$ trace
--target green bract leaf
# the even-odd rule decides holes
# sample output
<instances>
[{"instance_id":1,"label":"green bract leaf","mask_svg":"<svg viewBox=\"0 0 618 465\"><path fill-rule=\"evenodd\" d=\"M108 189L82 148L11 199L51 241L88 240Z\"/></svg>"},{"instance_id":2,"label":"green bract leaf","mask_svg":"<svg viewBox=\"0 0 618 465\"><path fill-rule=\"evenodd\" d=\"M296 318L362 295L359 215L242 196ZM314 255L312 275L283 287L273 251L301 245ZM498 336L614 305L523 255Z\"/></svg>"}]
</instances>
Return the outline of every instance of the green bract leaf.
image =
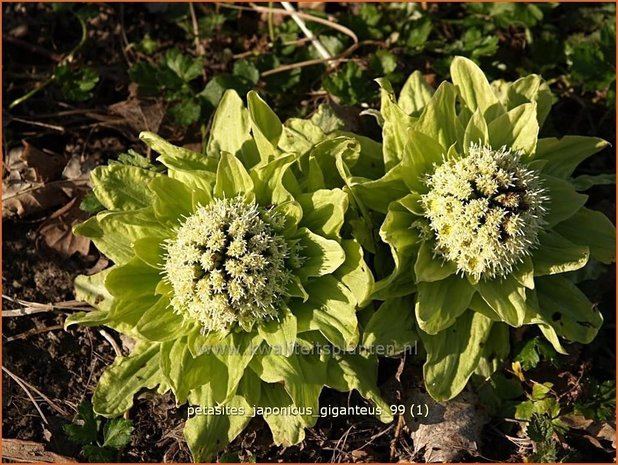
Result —
<instances>
[{"instance_id":1,"label":"green bract leaf","mask_svg":"<svg viewBox=\"0 0 618 465\"><path fill-rule=\"evenodd\" d=\"M133 396L142 388L154 388L165 381L159 368L159 346L142 343L136 346L129 357L117 357L113 364L105 370L99 381L93 397L94 411L100 415L110 417L119 415L131 407L133 403Z\"/></svg>"},{"instance_id":2,"label":"green bract leaf","mask_svg":"<svg viewBox=\"0 0 618 465\"><path fill-rule=\"evenodd\" d=\"M381 113L384 118L383 133L383 145L384 163L386 171L390 170L401 160L401 156L405 145L405 135L410 127L412 127L413 119L407 115L405 111L397 105L392 87L386 79L379 79L377 81L381 88Z\"/></svg>"},{"instance_id":3,"label":"green bract leaf","mask_svg":"<svg viewBox=\"0 0 618 465\"><path fill-rule=\"evenodd\" d=\"M539 125L537 121L537 111L535 103L527 103L518 106L499 116L488 124L489 141L491 146L497 149L503 146L516 150L521 150L529 157L535 153L539 129Z\"/></svg>"},{"instance_id":4,"label":"green bract leaf","mask_svg":"<svg viewBox=\"0 0 618 465\"><path fill-rule=\"evenodd\" d=\"M323 276L332 273L344 263L345 259L345 252L341 246L337 241L328 239L314 233L305 227L298 230L298 237L303 248L304 255L307 259L302 268L298 271L298 275L302 278L306 278L314 276Z\"/></svg>"},{"instance_id":5,"label":"green bract leaf","mask_svg":"<svg viewBox=\"0 0 618 465\"><path fill-rule=\"evenodd\" d=\"M386 300L371 317L364 329L363 334L362 346L367 349L373 352L382 351L384 355L393 356L409 348L417 341L418 337L414 329L414 315L412 311L413 303L409 297ZM384 351L379 349L384 347Z\"/></svg>"},{"instance_id":6,"label":"green bract leaf","mask_svg":"<svg viewBox=\"0 0 618 465\"><path fill-rule=\"evenodd\" d=\"M150 206L153 198L151 193L146 187L151 180L158 176L155 172L135 167L119 165L111 165L113 166L98 167L91 171L91 178L95 194L106 209L113 210L133 210Z\"/></svg>"},{"instance_id":7,"label":"green bract leaf","mask_svg":"<svg viewBox=\"0 0 618 465\"><path fill-rule=\"evenodd\" d=\"M566 136L560 139L554 138L549 138L539 139L537 149L534 158L548 161L543 168L544 173L563 179L569 177L580 163L587 158L609 146L609 143L599 138L579 136Z\"/></svg>"},{"instance_id":8,"label":"green bract leaf","mask_svg":"<svg viewBox=\"0 0 618 465\"><path fill-rule=\"evenodd\" d=\"M220 156L223 151L239 157L242 155L244 147L252 142L250 135L251 124L248 112L238 94L233 90L227 90L224 94L214 115L211 132L207 146L207 153Z\"/></svg>"},{"instance_id":9,"label":"green bract leaf","mask_svg":"<svg viewBox=\"0 0 618 465\"><path fill-rule=\"evenodd\" d=\"M458 318L456 322L447 329L435 335L429 335L420 331L420 337L427 352L427 360L423 368L426 388L431 396L437 400L448 400L459 394L476 368L483 351L482 347L486 343L492 324L491 320L477 312L467 311Z\"/></svg>"},{"instance_id":10,"label":"green bract leaf","mask_svg":"<svg viewBox=\"0 0 618 465\"><path fill-rule=\"evenodd\" d=\"M415 312L419 327L425 332L432 335L440 332L451 326L462 313L467 310L475 290L466 279L455 276L451 276L439 281L433 282L421 282L417 284L417 290Z\"/></svg>"},{"instance_id":11,"label":"green bract leaf","mask_svg":"<svg viewBox=\"0 0 618 465\"><path fill-rule=\"evenodd\" d=\"M569 240L579 245L585 245L589 247L591 256L603 263L608 264L615 262L615 254L616 232L615 227L607 217L598 211L582 208L567 220L557 225L556 231Z\"/></svg>"},{"instance_id":12,"label":"green bract leaf","mask_svg":"<svg viewBox=\"0 0 618 465\"><path fill-rule=\"evenodd\" d=\"M263 161L267 160L274 152L279 142L283 129L283 127L279 119L269 106L264 102L256 92L251 91L247 96L249 111L251 118L254 138Z\"/></svg>"},{"instance_id":13,"label":"green bract leaf","mask_svg":"<svg viewBox=\"0 0 618 465\"><path fill-rule=\"evenodd\" d=\"M474 112L479 109L481 113L488 121L492 121L491 115L497 116L505 112L483 73L474 62L463 57L455 57L451 63L450 72L454 83L458 88L463 100L471 111Z\"/></svg>"},{"instance_id":14,"label":"green bract leaf","mask_svg":"<svg viewBox=\"0 0 618 465\"><path fill-rule=\"evenodd\" d=\"M249 174L240 161L236 157L229 153L223 152L221 156L217 170L216 181L214 193L217 197L224 198L231 198L240 195L245 195L250 201L254 195L253 191L254 187L253 182Z\"/></svg>"},{"instance_id":15,"label":"green bract leaf","mask_svg":"<svg viewBox=\"0 0 618 465\"><path fill-rule=\"evenodd\" d=\"M358 343L359 333L356 317L356 308L354 296L341 282L331 276L327 276L304 285L309 297L308 302L299 305L296 314L298 321L298 331L303 332L311 330L318 330L334 345L345 350L353 349Z\"/></svg>"},{"instance_id":16,"label":"green bract leaf","mask_svg":"<svg viewBox=\"0 0 618 465\"><path fill-rule=\"evenodd\" d=\"M427 84L420 71L414 71L406 81L399 95L398 104L403 111L409 115L414 116L418 116L430 100L433 94L433 89Z\"/></svg>"}]
</instances>

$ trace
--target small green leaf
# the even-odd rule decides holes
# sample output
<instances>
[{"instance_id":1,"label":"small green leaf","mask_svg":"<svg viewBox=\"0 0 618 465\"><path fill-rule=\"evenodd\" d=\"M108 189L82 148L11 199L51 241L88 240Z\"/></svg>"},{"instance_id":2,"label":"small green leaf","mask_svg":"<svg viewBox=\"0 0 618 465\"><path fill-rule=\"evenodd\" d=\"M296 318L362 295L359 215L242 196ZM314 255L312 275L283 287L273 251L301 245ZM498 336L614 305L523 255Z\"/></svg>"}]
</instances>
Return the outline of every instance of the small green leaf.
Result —
<instances>
[{"instance_id":1,"label":"small green leaf","mask_svg":"<svg viewBox=\"0 0 618 465\"><path fill-rule=\"evenodd\" d=\"M410 116L419 116L422 111L429 101L430 101L434 91L426 82L421 72L417 70L410 75L406 81L399 95L398 104L401 109Z\"/></svg>"},{"instance_id":2,"label":"small green leaf","mask_svg":"<svg viewBox=\"0 0 618 465\"><path fill-rule=\"evenodd\" d=\"M183 98L168 109L168 114L172 117L176 124L183 126L188 126L199 121L202 109L200 101L195 98Z\"/></svg>"},{"instance_id":3,"label":"small green leaf","mask_svg":"<svg viewBox=\"0 0 618 465\"><path fill-rule=\"evenodd\" d=\"M584 208L582 208L567 220L562 222L556 226L555 231L559 233L567 239L579 245L584 245L589 247L591 256L605 264L610 264L615 262L615 255L616 233L615 227L609 219L601 212Z\"/></svg>"},{"instance_id":4,"label":"small green leaf","mask_svg":"<svg viewBox=\"0 0 618 465\"><path fill-rule=\"evenodd\" d=\"M97 414L108 417L120 416L133 405L133 397L141 388L153 388L163 382L163 378L159 368L159 346L146 343L138 343L129 357L117 357L113 364L105 370L99 381L93 396L93 402L94 410Z\"/></svg>"},{"instance_id":5,"label":"small green leaf","mask_svg":"<svg viewBox=\"0 0 618 465\"><path fill-rule=\"evenodd\" d=\"M158 175L150 171L135 167L119 165L108 165L99 167L91 171L91 179L93 186L94 193L104 206L110 210L133 210L150 206L153 199L152 193L148 190L147 185Z\"/></svg>"},{"instance_id":6,"label":"small green leaf","mask_svg":"<svg viewBox=\"0 0 618 465\"><path fill-rule=\"evenodd\" d=\"M92 463L111 463L117 461L117 452L112 449L100 447L96 445L85 445L83 448L83 452L88 461Z\"/></svg>"},{"instance_id":7,"label":"small green leaf","mask_svg":"<svg viewBox=\"0 0 618 465\"><path fill-rule=\"evenodd\" d=\"M80 403L78 408L78 412L76 416L76 420L81 420L82 424L77 424L75 423L64 425L63 429L71 441L81 445L91 444L97 442L98 430L98 423L95 416L92 405L89 401L85 400Z\"/></svg>"},{"instance_id":8,"label":"small green leaf","mask_svg":"<svg viewBox=\"0 0 618 465\"><path fill-rule=\"evenodd\" d=\"M110 419L105 425L103 433L104 435L104 440L103 447L108 447L119 450L123 448L129 444L131 439L131 435L133 431L132 421L121 418Z\"/></svg>"},{"instance_id":9,"label":"small green leaf","mask_svg":"<svg viewBox=\"0 0 618 465\"><path fill-rule=\"evenodd\" d=\"M540 243L538 249L534 251L533 257L534 267L534 274L537 276L556 274L562 273L579 269L587 264L589 256L589 248L585 246L580 246L569 241L555 231L548 231L540 234L539 239Z\"/></svg>"},{"instance_id":10,"label":"small green leaf","mask_svg":"<svg viewBox=\"0 0 618 465\"><path fill-rule=\"evenodd\" d=\"M433 282L418 282L417 287L415 313L419 327L428 334L436 334L444 330L453 324L461 314L467 310L475 290L466 278L451 276L439 281Z\"/></svg>"},{"instance_id":11,"label":"small green leaf","mask_svg":"<svg viewBox=\"0 0 618 465\"><path fill-rule=\"evenodd\" d=\"M216 178L216 182L213 194L219 198L232 198L238 195L242 195L251 200L254 196L254 184L248 172L239 160L233 155L224 151L221 156L217 170Z\"/></svg>"},{"instance_id":12,"label":"small green leaf","mask_svg":"<svg viewBox=\"0 0 618 465\"><path fill-rule=\"evenodd\" d=\"M418 337L414 329L413 303L409 297L405 297L385 300L380 306L372 315L365 327L363 333L362 347L381 355L394 356L410 348L417 341ZM386 349L385 354L375 352L381 348Z\"/></svg>"}]
</instances>

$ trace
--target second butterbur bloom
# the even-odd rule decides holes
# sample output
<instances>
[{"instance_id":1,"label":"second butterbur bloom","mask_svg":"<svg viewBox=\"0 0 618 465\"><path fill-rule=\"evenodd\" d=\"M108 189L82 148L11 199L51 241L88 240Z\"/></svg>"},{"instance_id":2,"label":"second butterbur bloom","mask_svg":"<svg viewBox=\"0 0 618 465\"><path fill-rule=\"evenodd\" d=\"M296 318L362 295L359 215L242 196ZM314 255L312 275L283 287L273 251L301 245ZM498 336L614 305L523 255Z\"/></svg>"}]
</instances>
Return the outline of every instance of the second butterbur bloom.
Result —
<instances>
[{"instance_id":1,"label":"second butterbur bloom","mask_svg":"<svg viewBox=\"0 0 618 465\"><path fill-rule=\"evenodd\" d=\"M554 100L546 83L535 74L509 84L491 86L480 69L471 61L457 56L450 65L453 83L443 82L435 92L425 84L418 71L408 79L397 101L388 82L382 79L383 154L386 174L379 180L356 178L352 191L369 209L384 217L379 236L391 248L392 272L376 283L374 297L385 301L378 313L414 312L414 325L428 356L423 369L427 390L435 399L446 400L458 395L473 374L489 377L509 353L509 326L535 325L560 354L568 351L565 342L591 342L603 321L600 313L566 273L584 267L591 258L606 264L615 261L615 228L605 216L584 206L587 196L575 189L570 178L577 165L609 144L594 137L567 136L561 139L537 137ZM414 293L414 304L402 297Z\"/></svg>"}]
</instances>

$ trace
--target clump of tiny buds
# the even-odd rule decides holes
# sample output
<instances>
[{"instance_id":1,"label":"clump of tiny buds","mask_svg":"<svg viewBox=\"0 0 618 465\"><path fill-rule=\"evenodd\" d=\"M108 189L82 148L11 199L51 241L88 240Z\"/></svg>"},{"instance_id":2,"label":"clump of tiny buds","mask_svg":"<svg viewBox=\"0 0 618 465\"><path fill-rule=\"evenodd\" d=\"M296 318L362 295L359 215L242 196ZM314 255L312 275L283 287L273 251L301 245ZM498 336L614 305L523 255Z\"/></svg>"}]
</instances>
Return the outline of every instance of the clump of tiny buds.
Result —
<instances>
[{"instance_id":1,"label":"clump of tiny buds","mask_svg":"<svg viewBox=\"0 0 618 465\"><path fill-rule=\"evenodd\" d=\"M420 197L429 225L428 231L435 241L434 254L455 263L460 273L471 276L475 279L501 277L511 272L514 266L522 261L538 243L538 235L545 223L544 219L546 198L537 173L521 163L521 153L504 147L496 151L488 146L471 144L468 155L462 158L447 160L427 178L428 193Z\"/></svg>"},{"instance_id":2,"label":"clump of tiny buds","mask_svg":"<svg viewBox=\"0 0 618 465\"><path fill-rule=\"evenodd\" d=\"M281 306L285 300L287 287L293 275L292 271L302 266L301 246L296 242L286 240L281 232L285 223L284 218L252 202L247 203L242 196L229 199L216 199L209 205L201 206L180 225L175 238L166 244L167 250L164 272L166 279L173 287L174 295L171 303L175 311L190 319L200 322L205 332L229 330L236 322L243 330L250 331L256 323L279 318Z\"/></svg>"}]
</instances>

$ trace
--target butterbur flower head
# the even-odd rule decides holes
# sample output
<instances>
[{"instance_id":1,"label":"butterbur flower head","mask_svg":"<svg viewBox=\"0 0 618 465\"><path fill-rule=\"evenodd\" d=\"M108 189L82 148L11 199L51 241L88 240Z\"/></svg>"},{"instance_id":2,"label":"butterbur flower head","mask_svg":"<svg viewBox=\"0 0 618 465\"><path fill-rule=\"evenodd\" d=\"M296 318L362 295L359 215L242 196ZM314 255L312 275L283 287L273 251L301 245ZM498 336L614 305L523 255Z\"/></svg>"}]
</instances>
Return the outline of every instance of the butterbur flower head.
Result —
<instances>
[{"instance_id":1,"label":"butterbur flower head","mask_svg":"<svg viewBox=\"0 0 618 465\"><path fill-rule=\"evenodd\" d=\"M281 233L282 223L278 215L252 202L246 202L242 196L232 198L216 199L209 205L201 206L179 226L176 237L167 242L164 271L165 279L173 286L174 294L171 303L175 311L189 319L199 322L205 331L227 331L235 324L250 331L254 324L279 318L281 307L285 300L287 286L292 278L293 271L301 266L303 259L299 247L289 244Z\"/></svg>"},{"instance_id":2,"label":"butterbur flower head","mask_svg":"<svg viewBox=\"0 0 618 465\"><path fill-rule=\"evenodd\" d=\"M390 249L393 265L376 285L375 298L385 301L383 307L399 314L411 312L418 335L427 355L423 370L427 392L437 400L449 400L461 392L472 375L491 376L510 352L508 328L534 324L558 353L566 353L562 340L584 343L592 342L603 320L602 315L575 284L576 274L565 274L585 267L591 257L604 264L615 262L615 227L602 213L584 207L587 198L572 177L578 164L609 145L595 137L573 136L543 138L538 136L554 100L547 82L535 74L498 87L491 85L479 67L468 59L455 56L450 67L451 82L442 82L437 89L430 88L419 71L411 75L397 99L388 81L381 80L384 175L375 181L361 181L351 189L357 199L370 209L384 215L379 236ZM414 297L412 306L400 298L407 292ZM385 254L376 247L378 256Z\"/></svg>"},{"instance_id":3,"label":"butterbur flower head","mask_svg":"<svg viewBox=\"0 0 618 465\"><path fill-rule=\"evenodd\" d=\"M88 237L113 264L108 270L76 279L76 297L90 301L98 310L70 315L65 324L106 325L138 341L129 356L120 358L106 371L93 396L94 411L109 417L121 415L131 406L133 397L140 389L158 387L160 394L170 390L179 405L186 402L209 408L230 404L247 413L228 418L214 429L207 414L187 419L184 432L195 462L208 462L251 420L251 406L299 407L300 411L318 411L320 391L325 384L343 391L357 390L380 406L382 420L392 420L392 415L375 387L376 358L352 354L348 365L339 364L349 355L334 352L330 355L294 348L333 345L343 352L354 349L361 339L356 311L367 303L373 280L359 242L342 227L349 204L348 193L325 180L329 167L315 167L312 183L305 182L300 164L311 157L292 145L298 136L282 137L288 132L271 109L252 91L248 96L249 109L234 91L226 91L215 114L205 154L174 146L152 132L139 135L159 155L157 167L144 160L141 167L115 164L95 168L91 176L95 194L105 209L76 227L75 232ZM304 428L314 425L316 417L300 414L265 416L276 444L296 444L304 439ZM316 154L347 152L353 139L340 137L315 150ZM280 141L288 145L289 150L279 149ZM304 137L298 147L308 147Z\"/></svg>"},{"instance_id":4,"label":"butterbur flower head","mask_svg":"<svg viewBox=\"0 0 618 465\"><path fill-rule=\"evenodd\" d=\"M521 163L521 153L504 147L496 151L487 145L472 144L466 157L447 160L428 176L426 182L429 191L420 198L435 239L434 254L455 264L460 273L470 275L476 279L504 276L512 271L513 266L521 262L538 243L538 235L543 226L546 199L538 174Z\"/></svg>"}]
</instances>

